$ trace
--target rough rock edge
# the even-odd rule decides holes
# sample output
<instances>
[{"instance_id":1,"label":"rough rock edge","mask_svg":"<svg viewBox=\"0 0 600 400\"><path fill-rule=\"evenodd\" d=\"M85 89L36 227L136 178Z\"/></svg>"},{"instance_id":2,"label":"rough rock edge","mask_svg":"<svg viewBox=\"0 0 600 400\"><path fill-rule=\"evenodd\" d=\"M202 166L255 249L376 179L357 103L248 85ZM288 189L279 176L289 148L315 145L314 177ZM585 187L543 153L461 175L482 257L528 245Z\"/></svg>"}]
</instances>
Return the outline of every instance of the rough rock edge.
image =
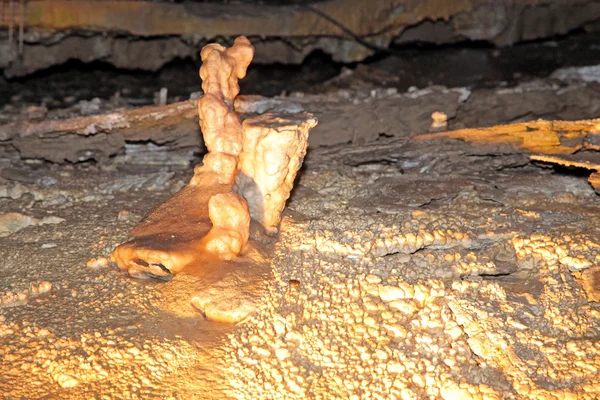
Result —
<instances>
[{"instance_id":1,"label":"rough rock edge","mask_svg":"<svg viewBox=\"0 0 600 400\"><path fill-rule=\"evenodd\" d=\"M156 70L175 58L196 57L201 46L218 38L232 38L242 33L252 39L257 49L257 63L300 63L313 50L322 50L340 62L357 62L373 54L373 50L349 38L338 27L304 6L274 6L239 4L181 4L134 1L98 3L94 1L27 2L23 51L19 55L16 42L0 41L0 65L7 77L20 76L74 59L90 62L96 60L106 61L118 67L133 69ZM353 5L343 0L331 0L311 6L339 22L360 37L365 37L377 47L386 47L392 42L416 42L451 43L463 40L482 40L505 46L524 40L530 40L564 34L579 28L594 30L600 17L600 4L589 0L572 1L567 4L549 0L538 2L530 0L484 2L479 0L456 2L405 0L401 4L388 0L376 1L352 0ZM51 16L65 13L73 18L56 20ZM359 11L365 18L353 18ZM103 12L94 12L96 7L103 7ZM112 9L110 13L104 12L105 7ZM227 12L218 11L227 6ZM140 14L146 19L140 22Z\"/></svg>"}]
</instances>

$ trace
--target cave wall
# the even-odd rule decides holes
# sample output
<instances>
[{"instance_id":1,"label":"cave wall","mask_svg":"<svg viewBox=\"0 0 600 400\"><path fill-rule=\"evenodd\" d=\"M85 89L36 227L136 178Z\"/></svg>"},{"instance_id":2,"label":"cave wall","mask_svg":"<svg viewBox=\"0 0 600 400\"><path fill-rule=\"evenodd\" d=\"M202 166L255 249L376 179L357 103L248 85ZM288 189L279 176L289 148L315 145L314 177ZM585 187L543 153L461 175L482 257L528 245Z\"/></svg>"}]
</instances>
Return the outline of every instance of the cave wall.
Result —
<instances>
[{"instance_id":1,"label":"cave wall","mask_svg":"<svg viewBox=\"0 0 600 400\"><path fill-rule=\"evenodd\" d=\"M103 61L120 68L156 70L176 58L197 57L199 49L208 42L228 39L242 34L251 37L256 48L256 63L300 64L308 54L317 49L331 55L334 60L344 62L361 61L375 52L373 47L386 48L392 43L426 42L440 44L469 40L486 41L503 47L517 42L565 34L577 29L596 30L600 28L600 2L593 0L435 0L339 0L281 5L258 4L251 2L236 4L184 2L180 3L140 1L89 0L70 1L62 0L32 0L24 4L23 12L14 11L12 41L8 41L10 20L4 5L4 18L0 18L0 67L6 77L21 76L74 59L86 62ZM333 19L361 38L372 44L371 49L351 37L323 15ZM17 35L22 16L23 34Z\"/></svg>"}]
</instances>

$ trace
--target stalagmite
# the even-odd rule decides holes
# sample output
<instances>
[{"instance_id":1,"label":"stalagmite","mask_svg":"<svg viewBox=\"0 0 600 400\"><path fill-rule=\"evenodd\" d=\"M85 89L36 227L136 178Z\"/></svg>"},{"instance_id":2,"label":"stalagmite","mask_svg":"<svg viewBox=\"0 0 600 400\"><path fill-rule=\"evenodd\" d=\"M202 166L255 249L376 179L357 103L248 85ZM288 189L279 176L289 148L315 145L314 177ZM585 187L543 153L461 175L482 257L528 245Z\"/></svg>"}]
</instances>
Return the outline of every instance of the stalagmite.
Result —
<instances>
[{"instance_id":1,"label":"stalagmite","mask_svg":"<svg viewBox=\"0 0 600 400\"><path fill-rule=\"evenodd\" d=\"M247 118L243 123L233 109L234 101L239 92L238 80L243 78L255 51L246 37L238 37L230 49L214 43L209 45L200 52L203 64L200 70L205 95L197 102L200 124L208 151L201 164L195 168L193 177L187 186L153 211L132 230L130 240L116 248L112 254L112 260L133 276L169 277L191 264L201 268L205 265L214 265L214 259L224 262L235 259L246 248L250 239L250 222L251 216L264 227L267 233L272 234L277 232L282 212L306 152L309 130L316 125L316 119L307 113L289 116L268 114Z\"/></svg>"},{"instance_id":2,"label":"stalagmite","mask_svg":"<svg viewBox=\"0 0 600 400\"><path fill-rule=\"evenodd\" d=\"M280 220L281 213L290 194L297 173L301 166L306 150L309 131L316 125L317 120L305 114L300 114L296 117L284 118L267 114L258 117L245 120L242 126L243 132L243 150L240 156L240 170L236 177L234 190L247 199L252 217L263 225L269 234L276 233Z\"/></svg>"}]
</instances>

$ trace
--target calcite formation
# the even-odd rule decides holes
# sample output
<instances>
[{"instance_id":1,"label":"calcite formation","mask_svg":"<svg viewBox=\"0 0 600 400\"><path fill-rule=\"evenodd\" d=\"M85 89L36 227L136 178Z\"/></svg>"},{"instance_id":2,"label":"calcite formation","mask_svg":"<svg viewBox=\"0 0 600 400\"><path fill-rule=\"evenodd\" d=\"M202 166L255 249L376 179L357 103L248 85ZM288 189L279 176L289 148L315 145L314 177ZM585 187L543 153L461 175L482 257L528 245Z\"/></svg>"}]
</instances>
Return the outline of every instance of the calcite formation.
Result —
<instances>
[{"instance_id":1,"label":"calcite formation","mask_svg":"<svg viewBox=\"0 0 600 400\"><path fill-rule=\"evenodd\" d=\"M201 52L203 64L200 70L204 95L198 102L200 124L208 152L200 166L196 167L192 181L178 193L147 216L131 233L131 239L113 251L112 258L122 270L126 270L133 276L169 277L191 264L201 268L203 264L215 266L214 259L230 261L243 252L249 241L251 216L262 225L267 233L276 233L282 211L291 191L294 179L306 152L309 130L316 125L316 120L309 113L290 116L267 114L246 119L243 124L233 108L234 101L239 92L238 80L244 78L255 51L246 37L238 37L230 49L217 44L209 44Z\"/></svg>"},{"instance_id":2,"label":"calcite formation","mask_svg":"<svg viewBox=\"0 0 600 400\"><path fill-rule=\"evenodd\" d=\"M150 194L166 195L177 183L174 178L155 190L141 190L135 199L118 182L140 179L133 169L119 175L111 168L98 168L95 174L85 165L41 169L45 176L61 177L53 187L27 182L1 182L0 189L3 205L26 211L32 198L37 201L30 214L36 218L63 217L69 223L31 225L0 240L2 263L0 289L0 392L7 398L67 398L75 400L101 396L109 398L246 399L600 399L600 198L581 177L517 164L497 153L447 140L433 151L428 141L417 148L397 147L382 138L379 143L314 150L283 222L260 281L253 254L263 250L253 240L232 263L184 249L181 237L204 238L211 228L210 200L230 193L234 185L210 184L213 174L196 174L195 181L151 215L144 238L135 230L137 245L173 256L196 256L204 275L194 276L191 264L167 284L136 284L119 276L103 258L146 205ZM212 321L223 317L218 301L232 299L228 315L248 313L235 288L250 293L248 282L267 286L260 308L236 327L199 321L196 307ZM19 169L34 177L40 166L24 164Z\"/></svg>"},{"instance_id":3,"label":"calcite formation","mask_svg":"<svg viewBox=\"0 0 600 400\"><path fill-rule=\"evenodd\" d=\"M547 121L539 120L481 128L462 129L451 131L420 135L415 136L415 140L428 140L441 138L458 139L478 144L507 144L528 151L549 155L572 154L584 148L589 147L585 140L596 135L600 132L600 120L595 119L576 121Z\"/></svg>"},{"instance_id":4,"label":"calcite formation","mask_svg":"<svg viewBox=\"0 0 600 400\"><path fill-rule=\"evenodd\" d=\"M308 133L318 122L313 118L307 118L302 114L295 118L291 117L286 119L270 114L266 114L259 117L245 120L243 124L243 150L240 156L240 171L236 176L234 190L239 193L248 200L252 217L263 225L269 234L276 233L280 222L281 213L290 194L297 172L302 164L308 142Z\"/></svg>"},{"instance_id":5,"label":"calcite formation","mask_svg":"<svg viewBox=\"0 0 600 400\"><path fill-rule=\"evenodd\" d=\"M302 180L303 187L321 194L290 205L294 212L308 218L284 219L273 262L274 278L263 308L230 334L226 355L231 397L236 399L285 397L291 399L321 398L342 399L596 399L600 395L598 327L598 270L594 265L600 257L594 209L576 216L558 209L580 210L586 202L598 203L585 183L569 177L552 177L540 188L538 174L529 174L526 181L514 170L506 179L497 174L494 182L505 194L501 202L481 202L486 189L465 187L461 194L432 207L406 207L411 180L394 165L372 169L307 171ZM389 185L389 177L394 174L403 181L404 192L395 193L396 209L391 204L372 211L366 210L370 203L384 204L385 198L373 189L378 185ZM516 181L532 193L543 192L536 203L522 203L525 210L514 206L531 194L511 191ZM347 200L363 192L370 195L361 205ZM446 184L449 173L427 185ZM566 185L578 196L560 194ZM576 281L580 273L583 289Z\"/></svg>"},{"instance_id":6,"label":"calcite formation","mask_svg":"<svg viewBox=\"0 0 600 400\"><path fill-rule=\"evenodd\" d=\"M202 87L205 94L198 102L198 112L204 139L208 152L203 161L204 165L216 173L220 183L232 183L237 169L237 158L242 149L241 120L232 108L233 101L239 92L238 79L244 78L248 66L252 59L254 51L246 37L239 37L233 46L229 50L218 44L211 44L203 48L201 55L203 64L200 70L200 76L203 82ZM198 171L199 175L203 171Z\"/></svg>"}]
</instances>

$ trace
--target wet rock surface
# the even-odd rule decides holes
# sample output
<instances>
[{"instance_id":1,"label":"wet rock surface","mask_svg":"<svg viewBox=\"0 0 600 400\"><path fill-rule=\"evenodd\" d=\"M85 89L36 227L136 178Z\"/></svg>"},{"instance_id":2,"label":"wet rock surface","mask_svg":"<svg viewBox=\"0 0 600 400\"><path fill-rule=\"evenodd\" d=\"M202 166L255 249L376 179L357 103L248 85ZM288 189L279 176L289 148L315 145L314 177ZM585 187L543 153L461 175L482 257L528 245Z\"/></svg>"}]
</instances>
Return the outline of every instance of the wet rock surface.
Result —
<instances>
[{"instance_id":1,"label":"wet rock surface","mask_svg":"<svg viewBox=\"0 0 600 400\"><path fill-rule=\"evenodd\" d=\"M15 159L14 153L1 154L0 209L3 236L0 243L0 391L7 399L44 397L72 399L105 398L215 399L226 398L396 398L489 399L570 398L593 399L600 397L600 294L598 265L600 257L599 198L585 178L568 170L536 167L520 154L489 155L485 150L462 142L436 142L395 148L388 143L410 143L408 128L398 128L394 139L378 138L372 152L360 154L361 142L311 151L284 213L280 236L267 258L271 267L256 270L265 286L182 273L169 282L134 280L108 263L107 256L145 214L181 188L192 176L192 166L123 164L118 159L97 164L60 165ZM199 293L229 308L223 292L233 289L260 300L258 312L237 326L206 322L190 300ZM440 93L439 105L449 95L455 105L459 92ZM396 123L390 113L377 123L388 127ZM354 96L358 102L371 97L370 90Z\"/></svg>"},{"instance_id":2,"label":"wet rock surface","mask_svg":"<svg viewBox=\"0 0 600 400\"><path fill-rule=\"evenodd\" d=\"M599 305L589 300L576 275L597 263L598 249L596 222L598 201L591 188L575 178L524 170L497 173L484 178L477 187L465 176L463 185L455 184L453 194L421 206L410 205L412 175L401 175L394 166L367 172L325 168L305 173L300 183L314 194L304 199L296 198L289 206L294 215L285 221L273 265L275 278L263 310L231 334L228 354L233 397L250 398L254 392L265 398L284 391L286 398L445 398L598 398ZM391 177L407 184L407 192L395 191L396 206L380 205L381 195L371 197L371 208L358 206L356 196L379 189ZM447 176L427 176L427 186L447 193ZM487 199L484 181L496 183L497 200ZM532 185L543 178L544 188Z\"/></svg>"}]
</instances>

